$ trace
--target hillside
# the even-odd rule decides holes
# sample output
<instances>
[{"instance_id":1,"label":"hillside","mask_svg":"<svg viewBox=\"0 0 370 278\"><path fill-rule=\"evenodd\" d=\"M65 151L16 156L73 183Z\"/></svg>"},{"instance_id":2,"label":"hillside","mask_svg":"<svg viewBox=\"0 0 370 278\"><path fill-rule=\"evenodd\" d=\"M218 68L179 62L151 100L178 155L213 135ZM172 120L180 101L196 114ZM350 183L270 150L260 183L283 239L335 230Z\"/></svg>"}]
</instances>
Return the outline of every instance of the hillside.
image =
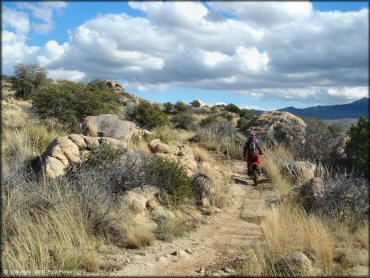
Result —
<instances>
[{"instance_id":1,"label":"hillside","mask_svg":"<svg viewBox=\"0 0 370 278\"><path fill-rule=\"evenodd\" d=\"M311 107L300 109L292 107L288 107L278 110L281 111L289 112L298 116L302 116L315 117L321 119L329 120L347 118L358 118L362 113L369 119L369 98L363 98L348 104L322 106Z\"/></svg>"}]
</instances>

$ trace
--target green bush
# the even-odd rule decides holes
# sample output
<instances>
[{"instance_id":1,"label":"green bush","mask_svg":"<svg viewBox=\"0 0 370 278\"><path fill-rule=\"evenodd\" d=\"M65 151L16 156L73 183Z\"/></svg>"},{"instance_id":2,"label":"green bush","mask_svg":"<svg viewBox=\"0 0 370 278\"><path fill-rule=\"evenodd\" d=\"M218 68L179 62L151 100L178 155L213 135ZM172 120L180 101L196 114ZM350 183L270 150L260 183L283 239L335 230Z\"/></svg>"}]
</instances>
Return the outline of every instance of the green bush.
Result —
<instances>
[{"instance_id":1,"label":"green bush","mask_svg":"<svg viewBox=\"0 0 370 278\"><path fill-rule=\"evenodd\" d=\"M233 116L232 114L225 111L224 111L219 115L229 121L232 121L233 120Z\"/></svg>"},{"instance_id":2,"label":"green bush","mask_svg":"<svg viewBox=\"0 0 370 278\"><path fill-rule=\"evenodd\" d=\"M118 112L119 108L119 95L109 90L101 90L96 87L92 87L83 83L79 83L68 81L59 81L59 82L47 85L36 89L32 96L32 104L41 118L54 118L70 127L75 126L84 117L88 115L93 116L103 114L114 114Z\"/></svg>"},{"instance_id":3,"label":"green bush","mask_svg":"<svg viewBox=\"0 0 370 278\"><path fill-rule=\"evenodd\" d=\"M360 116L357 125L352 125L349 132L351 140L347 144L347 151L351 162L357 171L364 174L367 179L369 176L368 160L369 146L369 139L370 121L365 118L364 116Z\"/></svg>"},{"instance_id":4,"label":"green bush","mask_svg":"<svg viewBox=\"0 0 370 278\"><path fill-rule=\"evenodd\" d=\"M110 144L102 144L97 147L91 150L88 160L87 159L86 164L92 166L97 167L101 166L103 162L108 161L112 161L118 158L123 156L126 152L122 147L120 147Z\"/></svg>"},{"instance_id":5,"label":"green bush","mask_svg":"<svg viewBox=\"0 0 370 278\"><path fill-rule=\"evenodd\" d=\"M172 114L174 111L174 106L171 102L167 102L163 104L164 108L165 108L164 111L164 112L168 114Z\"/></svg>"},{"instance_id":6,"label":"green bush","mask_svg":"<svg viewBox=\"0 0 370 278\"><path fill-rule=\"evenodd\" d=\"M246 129L247 126L252 119L248 118L243 118L245 117L241 118L237 121L237 128L241 129L242 130Z\"/></svg>"},{"instance_id":7,"label":"green bush","mask_svg":"<svg viewBox=\"0 0 370 278\"><path fill-rule=\"evenodd\" d=\"M200 101L196 100L194 100L190 103L191 105L191 106L199 108L200 106L201 108L201 104Z\"/></svg>"},{"instance_id":8,"label":"green bush","mask_svg":"<svg viewBox=\"0 0 370 278\"><path fill-rule=\"evenodd\" d=\"M243 118L249 119L251 120L256 117L254 113L251 110L243 108L244 109L240 109L239 114L240 117Z\"/></svg>"},{"instance_id":9,"label":"green bush","mask_svg":"<svg viewBox=\"0 0 370 278\"><path fill-rule=\"evenodd\" d=\"M169 160L159 157L154 157L149 163L147 170L147 174L151 185L157 186L163 190L170 195L175 204L180 203L186 199L192 196L192 179L188 177L185 169L179 162L173 162Z\"/></svg>"},{"instance_id":10,"label":"green bush","mask_svg":"<svg viewBox=\"0 0 370 278\"><path fill-rule=\"evenodd\" d=\"M152 132L149 137L148 137L150 141L155 139L159 139L162 142L166 144L169 144L175 141L175 136L170 128L166 126L161 126L153 129Z\"/></svg>"},{"instance_id":11,"label":"green bush","mask_svg":"<svg viewBox=\"0 0 370 278\"><path fill-rule=\"evenodd\" d=\"M172 121L176 128L188 130L192 130L196 128L195 118L190 113L182 112L183 113L179 113L173 116Z\"/></svg>"},{"instance_id":12,"label":"green bush","mask_svg":"<svg viewBox=\"0 0 370 278\"><path fill-rule=\"evenodd\" d=\"M45 69L36 65L29 65L19 64L15 66L15 75L10 78L11 86L16 92L16 97L23 98L27 99L33 94L34 90L48 83L48 80L46 74Z\"/></svg>"},{"instance_id":13,"label":"green bush","mask_svg":"<svg viewBox=\"0 0 370 278\"><path fill-rule=\"evenodd\" d=\"M240 112L240 108L237 106L231 103L226 106L226 110L229 112L235 113L239 113Z\"/></svg>"},{"instance_id":14,"label":"green bush","mask_svg":"<svg viewBox=\"0 0 370 278\"><path fill-rule=\"evenodd\" d=\"M160 126L164 126L169 124L169 119L167 115L157 106L146 101L142 101L135 109L132 115L133 119L143 126L150 129Z\"/></svg>"},{"instance_id":15,"label":"green bush","mask_svg":"<svg viewBox=\"0 0 370 278\"><path fill-rule=\"evenodd\" d=\"M177 110L179 112L184 112L188 111L190 107L184 103L180 101L177 101L174 106L175 110Z\"/></svg>"},{"instance_id":16,"label":"green bush","mask_svg":"<svg viewBox=\"0 0 370 278\"><path fill-rule=\"evenodd\" d=\"M213 115L209 116L208 117L203 119L200 121L200 125L203 127L213 123L219 122L219 120L217 116Z\"/></svg>"}]
</instances>

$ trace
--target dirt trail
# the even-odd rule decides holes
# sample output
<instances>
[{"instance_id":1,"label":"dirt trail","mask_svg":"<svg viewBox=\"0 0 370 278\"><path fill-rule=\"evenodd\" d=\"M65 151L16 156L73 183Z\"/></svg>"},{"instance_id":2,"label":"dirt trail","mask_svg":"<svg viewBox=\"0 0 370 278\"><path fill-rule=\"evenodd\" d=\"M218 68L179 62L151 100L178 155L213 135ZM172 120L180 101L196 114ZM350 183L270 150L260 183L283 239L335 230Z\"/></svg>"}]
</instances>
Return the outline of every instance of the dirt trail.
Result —
<instances>
[{"instance_id":1,"label":"dirt trail","mask_svg":"<svg viewBox=\"0 0 370 278\"><path fill-rule=\"evenodd\" d=\"M243 249L254 244L260 238L261 234L260 220L267 208L267 201L273 198L275 192L271 190L271 186L266 179L261 181L258 187L264 187L264 190L247 185L233 183L229 187L227 199L231 201L221 212L208 218L207 224L201 225L190 233L183 237L168 243L161 241L157 241L151 246L139 251L134 251L124 255L129 255L130 260L126 262L122 270L115 272L107 273L108 275L129 276L139 275L170 276L196 276L213 275L217 276L234 274L230 269L235 268L242 254ZM243 161L233 161L233 173L239 173L243 171L244 165ZM170 255L177 250L181 250L179 255ZM226 271L221 270L226 268Z\"/></svg>"}]
</instances>

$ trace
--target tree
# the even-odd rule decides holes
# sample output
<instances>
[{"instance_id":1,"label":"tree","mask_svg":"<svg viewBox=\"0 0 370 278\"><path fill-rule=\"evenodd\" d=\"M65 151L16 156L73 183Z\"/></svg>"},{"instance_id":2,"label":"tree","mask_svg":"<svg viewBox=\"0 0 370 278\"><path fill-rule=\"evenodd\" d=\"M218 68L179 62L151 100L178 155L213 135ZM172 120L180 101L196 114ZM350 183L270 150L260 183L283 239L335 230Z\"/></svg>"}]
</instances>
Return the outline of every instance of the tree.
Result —
<instances>
[{"instance_id":1,"label":"tree","mask_svg":"<svg viewBox=\"0 0 370 278\"><path fill-rule=\"evenodd\" d=\"M198 100L194 100L190 103L191 105L191 106L199 108L200 106L201 108L201 102Z\"/></svg>"},{"instance_id":2,"label":"tree","mask_svg":"<svg viewBox=\"0 0 370 278\"><path fill-rule=\"evenodd\" d=\"M350 138L349 142L347 144L347 151L351 162L357 171L364 174L368 179L369 175L368 171L369 169L368 155L369 149L369 139L370 121L365 118L362 114L359 118L357 125L352 125L349 132Z\"/></svg>"},{"instance_id":3,"label":"tree","mask_svg":"<svg viewBox=\"0 0 370 278\"><path fill-rule=\"evenodd\" d=\"M174 106L171 102L167 102L162 105L165 107L164 111L166 112L164 113L170 114L174 112Z\"/></svg>"},{"instance_id":4,"label":"tree","mask_svg":"<svg viewBox=\"0 0 370 278\"><path fill-rule=\"evenodd\" d=\"M19 64L15 66L15 74L10 80L12 88L16 91L16 97L20 98L24 98L26 99L30 97L34 91L36 89L43 85L45 85L48 81L46 74L45 69L36 65L29 65Z\"/></svg>"}]
</instances>

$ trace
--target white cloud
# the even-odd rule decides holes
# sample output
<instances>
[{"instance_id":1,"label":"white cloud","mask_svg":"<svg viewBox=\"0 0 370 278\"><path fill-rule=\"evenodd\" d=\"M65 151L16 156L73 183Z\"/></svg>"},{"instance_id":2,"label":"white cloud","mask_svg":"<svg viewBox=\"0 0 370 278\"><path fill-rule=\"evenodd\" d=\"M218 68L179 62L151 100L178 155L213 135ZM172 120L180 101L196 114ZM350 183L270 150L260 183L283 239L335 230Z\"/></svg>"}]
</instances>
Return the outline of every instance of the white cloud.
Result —
<instances>
[{"instance_id":1,"label":"white cloud","mask_svg":"<svg viewBox=\"0 0 370 278\"><path fill-rule=\"evenodd\" d=\"M41 22L35 23L37 22L32 22L32 27L36 32L43 33L48 33L53 30L54 26L53 17L55 12L57 12L67 7L69 5L63 1L55 2L45 2L37 3L21 2L17 3L17 7L24 10L30 10L33 17Z\"/></svg>"},{"instance_id":2,"label":"white cloud","mask_svg":"<svg viewBox=\"0 0 370 278\"><path fill-rule=\"evenodd\" d=\"M13 28L16 33L25 35L29 32L30 28L30 24L29 19L27 13L19 11L6 7L4 7L3 10L2 18L2 22L3 28Z\"/></svg>"},{"instance_id":3,"label":"white cloud","mask_svg":"<svg viewBox=\"0 0 370 278\"><path fill-rule=\"evenodd\" d=\"M84 79L85 75L84 73L76 70L64 70L64 68L60 68L58 69L52 70L48 70L47 74L49 78L55 79L58 80L63 80L80 81Z\"/></svg>"},{"instance_id":4,"label":"white cloud","mask_svg":"<svg viewBox=\"0 0 370 278\"><path fill-rule=\"evenodd\" d=\"M367 95L368 73L368 9L352 12L321 12L313 10L311 2L284 2L280 3L264 2L228 2L209 2L210 9L200 2L129 2L130 6L145 13L146 17L132 17L124 13L102 14L69 31L69 41L62 43L50 41L42 47L31 46L26 41L30 26L47 30L48 26L35 27L24 12L19 13L20 22L14 21L20 11L10 10L3 32L3 67L8 73L14 63L41 63L54 75L80 79L102 78L123 80L129 88L151 91L164 91L172 86L236 92L257 99L268 99L327 104L345 102ZM65 8L65 3L54 2L32 3L23 2L16 5L24 11L29 11L39 24L52 24L55 12ZM226 18L222 12L234 14L236 18Z\"/></svg>"}]
</instances>

